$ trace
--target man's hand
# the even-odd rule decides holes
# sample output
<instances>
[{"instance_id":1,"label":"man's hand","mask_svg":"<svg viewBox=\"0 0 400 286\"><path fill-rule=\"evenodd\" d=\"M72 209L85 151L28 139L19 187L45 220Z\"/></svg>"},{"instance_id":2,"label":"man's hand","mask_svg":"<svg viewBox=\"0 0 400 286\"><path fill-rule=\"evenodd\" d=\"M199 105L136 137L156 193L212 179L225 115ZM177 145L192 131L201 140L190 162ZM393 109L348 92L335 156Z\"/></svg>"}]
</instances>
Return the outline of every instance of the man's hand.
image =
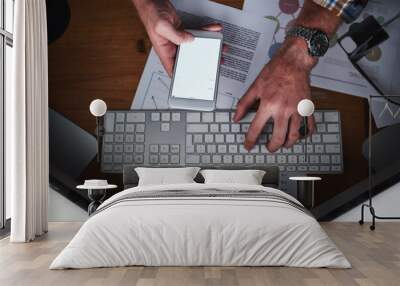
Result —
<instances>
[{"instance_id":1,"label":"man's hand","mask_svg":"<svg viewBox=\"0 0 400 286\"><path fill-rule=\"evenodd\" d=\"M177 49L177 45L187 42L193 41L193 35L181 29L181 22L172 4L167 0L133 0L142 21L146 29L155 51L158 55L165 69L170 76L172 75ZM212 24L201 28L210 31L222 31L222 26L218 24Z\"/></svg>"},{"instance_id":2,"label":"man's hand","mask_svg":"<svg viewBox=\"0 0 400 286\"><path fill-rule=\"evenodd\" d=\"M307 55L307 45L300 39L288 39L278 53L264 68L243 98L242 97L237 106L237 110L234 117L234 121L240 121L257 101L259 105L256 115L247 133L245 141L245 148L249 150L252 149L268 120L273 118L274 124L272 138L268 143L267 147L270 152L274 152L282 146L289 147L293 145L300 137L299 131L302 118L297 111L297 105L303 99L310 99L310 92L309 77L311 69L315 65L316 60ZM308 117L308 128L311 134L315 125L313 117Z\"/></svg>"}]
</instances>

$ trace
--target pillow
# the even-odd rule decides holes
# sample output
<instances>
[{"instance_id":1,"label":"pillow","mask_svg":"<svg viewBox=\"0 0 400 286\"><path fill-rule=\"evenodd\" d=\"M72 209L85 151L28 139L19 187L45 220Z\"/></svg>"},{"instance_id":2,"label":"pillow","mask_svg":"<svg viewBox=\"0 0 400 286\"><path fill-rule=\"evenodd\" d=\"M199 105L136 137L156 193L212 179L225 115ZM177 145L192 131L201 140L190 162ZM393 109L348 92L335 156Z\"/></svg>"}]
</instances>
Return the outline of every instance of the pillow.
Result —
<instances>
[{"instance_id":1,"label":"pillow","mask_svg":"<svg viewBox=\"0 0 400 286\"><path fill-rule=\"evenodd\" d=\"M194 183L194 179L199 172L200 168L196 167L176 168L150 168L138 167L134 169L138 175L139 179L138 186L160 185L171 184L177 184Z\"/></svg>"},{"instance_id":2,"label":"pillow","mask_svg":"<svg viewBox=\"0 0 400 286\"><path fill-rule=\"evenodd\" d=\"M266 172L261 170L217 170L210 169L206 170L202 170L200 173L204 178L205 184L216 183L233 183L238 184L257 185L261 185L264 176Z\"/></svg>"}]
</instances>

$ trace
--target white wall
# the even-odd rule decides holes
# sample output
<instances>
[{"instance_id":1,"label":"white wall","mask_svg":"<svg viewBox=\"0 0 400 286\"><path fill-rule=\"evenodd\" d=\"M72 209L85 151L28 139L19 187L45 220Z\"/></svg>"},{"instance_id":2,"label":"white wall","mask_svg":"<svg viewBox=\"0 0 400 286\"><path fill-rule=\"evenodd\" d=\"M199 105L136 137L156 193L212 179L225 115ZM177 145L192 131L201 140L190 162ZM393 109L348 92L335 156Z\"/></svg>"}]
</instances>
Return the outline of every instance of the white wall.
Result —
<instances>
[{"instance_id":1,"label":"white wall","mask_svg":"<svg viewBox=\"0 0 400 286\"><path fill-rule=\"evenodd\" d=\"M59 222L80 221L78 222L85 221L88 217L87 212L61 195L55 191L51 187L49 190L48 220L54 222Z\"/></svg>"},{"instance_id":2,"label":"white wall","mask_svg":"<svg viewBox=\"0 0 400 286\"><path fill-rule=\"evenodd\" d=\"M400 216L400 182L383 192L377 195L373 199L373 204L375 211L376 215L381 216ZM340 216L333 221L352 222L357 222L360 220L361 210L361 204ZM365 214L364 221L371 221L371 216L368 208L365 208Z\"/></svg>"}]
</instances>

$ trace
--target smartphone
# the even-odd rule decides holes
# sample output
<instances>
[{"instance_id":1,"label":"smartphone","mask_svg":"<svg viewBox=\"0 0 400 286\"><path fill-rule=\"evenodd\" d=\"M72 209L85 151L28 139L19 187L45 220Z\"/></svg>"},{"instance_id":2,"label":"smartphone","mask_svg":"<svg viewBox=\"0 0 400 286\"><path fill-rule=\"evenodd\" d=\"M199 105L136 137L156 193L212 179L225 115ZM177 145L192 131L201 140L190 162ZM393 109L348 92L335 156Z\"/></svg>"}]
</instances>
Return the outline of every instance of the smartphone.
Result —
<instances>
[{"instance_id":1,"label":"smartphone","mask_svg":"<svg viewBox=\"0 0 400 286\"><path fill-rule=\"evenodd\" d=\"M186 30L194 35L194 41L188 43L184 43L178 46L177 54L173 73L169 96L169 107L176 109L185 109L210 111L215 109L218 88L219 68L221 59L223 38L222 33L218 32L213 32L193 30Z\"/></svg>"}]
</instances>

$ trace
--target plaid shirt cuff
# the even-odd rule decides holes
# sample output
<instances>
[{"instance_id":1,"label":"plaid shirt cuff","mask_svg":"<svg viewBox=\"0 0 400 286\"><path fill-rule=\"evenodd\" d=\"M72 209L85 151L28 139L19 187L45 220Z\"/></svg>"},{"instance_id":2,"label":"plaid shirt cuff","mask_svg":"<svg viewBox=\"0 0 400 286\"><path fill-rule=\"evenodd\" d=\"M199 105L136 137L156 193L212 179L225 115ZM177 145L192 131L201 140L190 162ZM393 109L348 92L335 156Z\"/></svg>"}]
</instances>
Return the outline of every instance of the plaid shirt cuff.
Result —
<instances>
[{"instance_id":1,"label":"plaid shirt cuff","mask_svg":"<svg viewBox=\"0 0 400 286\"><path fill-rule=\"evenodd\" d=\"M368 0L312 0L316 3L332 11L336 12L339 17L340 15L346 23L350 23L357 19L368 2Z\"/></svg>"}]
</instances>

